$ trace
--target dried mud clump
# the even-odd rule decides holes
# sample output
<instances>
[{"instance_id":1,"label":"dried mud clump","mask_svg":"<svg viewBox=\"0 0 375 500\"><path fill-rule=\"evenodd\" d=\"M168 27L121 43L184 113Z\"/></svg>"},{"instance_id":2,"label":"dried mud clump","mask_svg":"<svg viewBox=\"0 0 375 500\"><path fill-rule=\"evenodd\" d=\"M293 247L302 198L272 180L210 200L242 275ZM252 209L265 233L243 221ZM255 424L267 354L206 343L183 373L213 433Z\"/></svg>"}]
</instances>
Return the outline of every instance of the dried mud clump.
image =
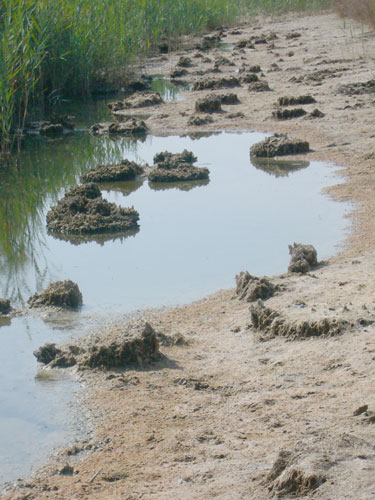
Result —
<instances>
[{"instance_id":1,"label":"dried mud clump","mask_svg":"<svg viewBox=\"0 0 375 500\"><path fill-rule=\"evenodd\" d=\"M240 82L243 83L250 83L259 82L259 79L256 73L250 72L248 72L244 74L240 77Z\"/></svg>"},{"instance_id":2,"label":"dried mud clump","mask_svg":"<svg viewBox=\"0 0 375 500\"><path fill-rule=\"evenodd\" d=\"M81 235L86 234L113 233L124 232L138 227L139 213L133 208L123 208L118 206L103 199L97 184L90 183L78 187L67 193L63 199L47 213L47 227L49 231L65 234Z\"/></svg>"},{"instance_id":3,"label":"dried mud clump","mask_svg":"<svg viewBox=\"0 0 375 500\"><path fill-rule=\"evenodd\" d=\"M278 100L278 105L280 106L301 105L311 104L316 103L316 100L310 95L303 95L298 97L288 96L280 97Z\"/></svg>"},{"instance_id":4,"label":"dried mud clump","mask_svg":"<svg viewBox=\"0 0 375 500\"><path fill-rule=\"evenodd\" d=\"M207 51L214 47L219 43L221 39L221 35L205 35L202 39L202 41L198 44L197 49L203 51Z\"/></svg>"},{"instance_id":5,"label":"dried mud clump","mask_svg":"<svg viewBox=\"0 0 375 500\"><path fill-rule=\"evenodd\" d=\"M375 93L375 79L371 79L370 81L364 82L345 84L339 86L338 91L343 94L350 96L358 95Z\"/></svg>"},{"instance_id":6,"label":"dried mud clump","mask_svg":"<svg viewBox=\"0 0 375 500\"><path fill-rule=\"evenodd\" d=\"M247 48L250 49L255 49L255 46L252 40L248 40L244 39L245 40L241 40L235 44L235 47L241 49Z\"/></svg>"},{"instance_id":7,"label":"dried mud clump","mask_svg":"<svg viewBox=\"0 0 375 500\"><path fill-rule=\"evenodd\" d=\"M326 115L318 109L317 108L315 109L308 115L312 118L322 118Z\"/></svg>"},{"instance_id":8,"label":"dried mud clump","mask_svg":"<svg viewBox=\"0 0 375 500\"><path fill-rule=\"evenodd\" d=\"M192 67L193 65L193 63L192 59L186 56L181 56L177 63L177 66L180 67L185 68Z\"/></svg>"},{"instance_id":9,"label":"dried mud clump","mask_svg":"<svg viewBox=\"0 0 375 500\"><path fill-rule=\"evenodd\" d=\"M272 115L273 118L279 120L286 120L296 118L298 118L306 115L308 113L302 108L295 108L291 109L279 109L273 112Z\"/></svg>"},{"instance_id":10,"label":"dried mud clump","mask_svg":"<svg viewBox=\"0 0 375 500\"><path fill-rule=\"evenodd\" d=\"M154 182L167 182L190 181L209 179L209 169L197 167L192 164L198 160L191 151L184 150L181 154L173 154L169 152L161 152L154 156L154 165L155 167L149 175L149 181Z\"/></svg>"},{"instance_id":11,"label":"dried mud clump","mask_svg":"<svg viewBox=\"0 0 375 500\"><path fill-rule=\"evenodd\" d=\"M141 92L130 97L122 101L118 101L113 103L108 103L108 108L114 113L121 110L132 108L137 108L148 107L163 104L164 102L162 98L158 92L151 93L149 92Z\"/></svg>"},{"instance_id":12,"label":"dried mud clump","mask_svg":"<svg viewBox=\"0 0 375 500\"><path fill-rule=\"evenodd\" d=\"M326 318L320 320L310 321L289 321L279 313L271 308L267 308L261 300L258 300L256 304L250 306L250 310L252 325L260 334L260 340L266 340L277 337L285 337L294 340L304 339L312 337L328 337L338 335L347 329L349 325L346 321Z\"/></svg>"},{"instance_id":13,"label":"dried mud clump","mask_svg":"<svg viewBox=\"0 0 375 500\"><path fill-rule=\"evenodd\" d=\"M210 79L200 80L194 83L192 90L194 91L205 90L210 90L224 88L232 88L240 86L240 82L235 76L229 76L231 77L226 77L218 79Z\"/></svg>"},{"instance_id":14,"label":"dried mud clump","mask_svg":"<svg viewBox=\"0 0 375 500\"><path fill-rule=\"evenodd\" d=\"M75 309L82 305L82 295L77 284L68 279L64 281L59 281L52 283L40 294L35 294L29 298L28 303L31 308L47 306L51 306Z\"/></svg>"},{"instance_id":15,"label":"dried mud clump","mask_svg":"<svg viewBox=\"0 0 375 500\"><path fill-rule=\"evenodd\" d=\"M182 153L171 153L167 151L158 153L153 157L154 164L163 164L163 168L175 168L178 164L183 163L191 164L196 162L197 158L194 153L185 149Z\"/></svg>"},{"instance_id":16,"label":"dried mud clump","mask_svg":"<svg viewBox=\"0 0 375 500\"><path fill-rule=\"evenodd\" d=\"M91 126L91 132L95 135L104 135L108 134L113 135L123 135L127 136L140 135L146 135L148 132L148 128L143 120L139 119L135 117L124 117L122 122L102 122Z\"/></svg>"},{"instance_id":17,"label":"dried mud clump","mask_svg":"<svg viewBox=\"0 0 375 500\"><path fill-rule=\"evenodd\" d=\"M200 126L205 125L211 123L213 123L214 120L213 120L212 116L208 115L194 115L190 117L187 123L190 126Z\"/></svg>"},{"instance_id":18,"label":"dried mud clump","mask_svg":"<svg viewBox=\"0 0 375 500\"><path fill-rule=\"evenodd\" d=\"M317 252L315 248L311 245L307 245L294 243L293 245L289 245L289 253L291 257L290 263L288 269L289 272L302 273L306 273L310 271L310 269L318 264L317 257Z\"/></svg>"},{"instance_id":19,"label":"dried mud clump","mask_svg":"<svg viewBox=\"0 0 375 500\"><path fill-rule=\"evenodd\" d=\"M100 368L104 369L121 368L125 368L134 366L142 367L151 361L161 359L157 334L153 328L149 323L121 327L121 326L116 327L115 331L109 331L108 336L89 338L86 343L80 346L74 344L56 348L54 344L46 344L33 353L41 363L47 364L50 367L65 367L77 365L83 368Z\"/></svg>"},{"instance_id":20,"label":"dried mud clump","mask_svg":"<svg viewBox=\"0 0 375 500\"><path fill-rule=\"evenodd\" d=\"M309 151L309 144L308 142L288 137L286 134L276 134L273 136L269 137L262 141L252 146L250 150L250 154L256 157L271 157L288 155L295 154L304 153Z\"/></svg>"},{"instance_id":21,"label":"dried mud clump","mask_svg":"<svg viewBox=\"0 0 375 500\"><path fill-rule=\"evenodd\" d=\"M221 103L225 105L234 105L240 103L240 101L237 94L233 93L229 93L231 94L222 94L220 95Z\"/></svg>"},{"instance_id":22,"label":"dried mud clump","mask_svg":"<svg viewBox=\"0 0 375 500\"><path fill-rule=\"evenodd\" d=\"M221 96L211 94L198 99L195 104L195 108L196 112L200 112L211 113L218 112L222 111L221 105L222 101Z\"/></svg>"},{"instance_id":23,"label":"dried mud clump","mask_svg":"<svg viewBox=\"0 0 375 500\"><path fill-rule=\"evenodd\" d=\"M240 74L247 73L259 73L262 71L260 66L258 65L254 65L250 66L246 64L242 64L241 69L240 67L239 72Z\"/></svg>"},{"instance_id":24,"label":"dried mud clump","mask_svg":"<svg viewBox=\"0 0 375 500\"><path fill-rule=\"evenodd\" d=\"M170 77L173 79L182 77L187 75L188 73L189 72L185 69L176 68L171 72Z\"/></svg>"},{"instance_id":25,"label":"dried mud clump","mask_svg":"<svg viewBox=\"0 0 375 500\"><path fill-rule=\"evenodd\" d=\"M245 271L236 276L236 294L240 300L244 300L248 302L253 302L259 299L265 300L273 296L278 289L271 281L266 278L259 278L251 275L246 271Z\"/></svg>"},{"instance_id":26,"label":"dried mud clump","mask_svg":"<svg viewBox=\"0 0 375 500\"><path fill-rule=\"evenodd\" d=\"M220 57L215 58L214 62L214 66L215 68L219 68L221 66L235 66L235 63L227 58L223 56L218 56Z\"/></svg>"},{"instance_id":27,"label":"dried mud clump","mask_svg":"<svg viewBox=\"0 0 375 500\"><path fill-rule=\"evenodd\" d=\"M10 300L8 299L0 298L0 315L6 315L10 313L12 309L11 307Z\"/></svg>"},{"instance_id":28,"label":"dried mud clump","mask_svg":"<svg viewBox=\"0 0 375 500\"><path fill-rule=\"evenodd\" d=\"M252 82L248 87L248 91L253 92L264 92L271 91L271 89L269 86L268 82L264 80L260 80L258 81Z\"/></svg>"},{"instance_id":29,"label":"dried mud clump","mask_svg":"<svg viewBox=\"0 0 375 500\"><path fill-rule=\"evenodd\" d=\"M286 34L285 38L288 40L296 39L297 38L301 37L301 33L297 32L290 32Z\"/></svg>"},{"instance_id":30,"label":"dried mud clump","mask_svg":"<svg viewBox=\"0 0 375 500\"><path fill-rule=\"evenodd\" d=\"M142 174L144 171L144 167L134 162L125 159L119 164L109 164L99 165L91 169L83 175L81 177L81 182L87 183L94 182L103 182L124 181L131 180Z\"/></svg>"}]
</instances>

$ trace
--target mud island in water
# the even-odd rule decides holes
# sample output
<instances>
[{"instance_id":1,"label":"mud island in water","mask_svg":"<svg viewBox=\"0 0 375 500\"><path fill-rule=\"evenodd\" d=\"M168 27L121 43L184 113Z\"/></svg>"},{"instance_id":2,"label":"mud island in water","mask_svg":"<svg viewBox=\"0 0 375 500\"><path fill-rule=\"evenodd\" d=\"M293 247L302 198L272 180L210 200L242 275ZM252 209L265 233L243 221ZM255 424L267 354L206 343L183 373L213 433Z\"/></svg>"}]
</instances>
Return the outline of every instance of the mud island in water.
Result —
<instances>
[{"instance_id":1,"label":"mud island in water","mask_svg":"<svg viewBox=\"0 0 375 500\"><path fill-rule=\"evenodd\" d=\"M375 325L375 232L374 227L375 141L373 129L374 88L373 84L375 37L371 30L353 23L349 29L333 12L320 15L277 19L258 19L257 23L222 30L220 36L233 47L221 58L216 44L202 40L196 47L148 60L164 75L180 75L194 89L185 93L183 100L164 103L154 97L146 104L150 115L142 124L134 118L95 127L93 133L141 133L170 134L220 130L256 130L282 134L266 142L266 157L279 155L287 134L299 142L287 150L292 160L325 160L344 166L344 183L329 189L330 196L353 203L350 233L341 252L323 263L314 255L307 263L296 257L299 266L280 276L253 277L249 268L238 277L237 290L224 290L190 305L157 312L144 312L142 323L135 325L113 324L73 347L75 364L87 388L84 404L90 409L95 428L94 440L61 450L56 459L19 487L2 494L7 499L208 499L318 498L323 500L375 498ZM46 350L49 362L66 355L67 346ZM129 116L136 113L141 100L133 100L120 104ZM101 214L102 202L96 197L94 214ZM127 368L119 362L124 352L130 358ZM280 111L296 105L305 113ZM234 87L237 99L222 97L233 94Z\"/></svg>"}]
</instances>

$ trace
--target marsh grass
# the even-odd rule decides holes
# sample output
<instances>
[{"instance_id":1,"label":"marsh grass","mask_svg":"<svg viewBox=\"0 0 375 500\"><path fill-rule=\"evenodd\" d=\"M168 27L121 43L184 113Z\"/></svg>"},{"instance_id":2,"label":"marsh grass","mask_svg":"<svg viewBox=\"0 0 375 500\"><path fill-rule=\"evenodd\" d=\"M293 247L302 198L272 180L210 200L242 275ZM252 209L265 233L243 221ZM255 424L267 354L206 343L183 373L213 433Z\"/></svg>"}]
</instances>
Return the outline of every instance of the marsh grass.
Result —
<instances>
[{"instance_id":1,"label":"marsh grass","mask_svg":"<svg viewBox=\"0 0 375 500\"><path fill-rule=\"evenodd\" d=\"M97 82L124 75L118 69L129 68L136 59L153 51L162 39L172 44L183 34L196 34L231 23L246 15L251 15L259 11L273 13L288 10L310 10L327 6L329 0L126 0L3 0L0 4L0 145L2 153L11 149L10 137L15 138L17 128L22 131L27 114L33 108L44 109L52 106L64 96L82 96L91 94Z\"/></svg>"},{"instance_id":2,"label":"marsh grass","mask_svg":"<svg viewBox=\"0 0 375 500\"><path fill-rule=\"evenodd\" d=\"M344 17L352 18L364 23L375 27L375 0L337 0L335 4L336 8L340 15Z\"/></svg>"}]
</instances>

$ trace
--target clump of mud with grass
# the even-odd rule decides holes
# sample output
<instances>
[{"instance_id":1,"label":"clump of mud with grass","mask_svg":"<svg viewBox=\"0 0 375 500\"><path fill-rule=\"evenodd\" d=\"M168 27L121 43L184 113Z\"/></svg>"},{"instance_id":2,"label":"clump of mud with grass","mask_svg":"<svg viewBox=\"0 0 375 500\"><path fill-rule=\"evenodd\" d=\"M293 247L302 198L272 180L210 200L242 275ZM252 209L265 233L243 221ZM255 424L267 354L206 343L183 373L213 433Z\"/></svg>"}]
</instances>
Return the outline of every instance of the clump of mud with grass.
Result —
<instances>
[{"instance_id":1,"label":"clump of mud with grass","mask_svg":"<svg viewBox=\"0 0 375 500\"><path fill-rule=\"evenodd\" d=\"M113 135L136 136L143 136L148 134L148 128L144 121L138 118L134 117L125 116L121 116L121 121L111 122L102 122L92 125L90 129L94 135Z\"/></svg>"},{"instance_id":2,"label":"clump of mud with grass","mask_svg":"<svg viewBox=\"0 0 375 500\"><path fill-rule=\"evenodd\" d=\"M236 276L236 295L240 300L244 300L248 302L253 302L259 299L265 300L273 296L275 292L279 290L279 287L274 285L268 278L259 278L250 274L246 271L245 271Z\"/></svg>"},{"instance_id":3,"label":"clump of mud with grass","mask_svg":"<svg viewBox=\"0 0 375 500\"><path fill-rule=\"evenodd\" d=\"M170 182L191 181L204 180L209 178L209 171L207 168L197 167L192 164L197 161L197 157L190 151L185 150L181 153L174 154L166 151L159 153L154 156L154 167L148 177L150 182Z\"/></svg>"},{"instance_id":4,"label":"clump of mud with grass","mask_svg":"<svg viewBox=\"0 0 375 500\"><path fill-rule=\"evenodd\" d=\"M285 134L276 134L252 146L250 150L250 155L257 157L272 157L304 153L308 152L310 148L308 142L290 137Z\"/></svg>"},{"instance_id":5,"label":"clump of mud with grass","mask_svg":"<svg viewBox=\"0 0 375 500\"><path fill-rule=\"evenodd\" d=\"M150 323L133 323L133 324L109 326L99 334L83 340L80 345L72 344L57 348L55 344L46 344L35 351L34 355L38 361L46 365L50 368L64 368L74 366L84 369L113 369L142 368L154 361L160 360L162 356L159 350L159 344L158 335Z\"/></svg>"},{"instance_id":6,"label":"clump of mud with grass","mask_svg":"<svg viewBox=\"0 0 375 500\"><path fill-rule=\"evenodd\" d=\"M6 315L10 313L12 309L11 304L9 299L1 298L0 299L0 315Z\"/></svg>"},{"instance_id":7,"label":"clump of mud with grass","mask_svg":"<svg viewBox=\"0 0 375 500\"><path fill-rule=\"evenodd\" d=\"M126 232L133 229L138 228L139 213L133 208L123 208L102 198L101 192L97 184L92 183L88 183L77 187L66 194L47 214L47 228L52 233L71 234L75 235Z\"/></svg>"},{"instance_id":8,"label":"clump of mud with grass","mask_svg":"<svg viewBox=\"0 0 375 500\"><path fill-rule=\"evenodd\" d=\"M338 335L344 332L351 326L347 321L327 318L323 318L319 320L314 320L296 321L290 320L277 311L265 306L262 300L258 300L254 305L250 306L250 311L252 326L259 334L259 339L264 341L277 337L285 337L294 340L300 340L312 337L328 337Z\"/></svg>"},{"instance_id":9,"label":"clump of mud with grass","mask_svg":"<svg viewBox=\"0 0 375 500\"><path fill-rule=\"evenodd\" d=\"M313 267L317 266L318 262L317 257L317 252L315 248L311 245L307 245L294 243L293 245L289 245L289 253L291 256L291 260L288 269L289 272L300 273L306 273L310 271Z\"/></svg>"},{"instance_id":10,"label":"clump of mud with grass","mask_svg":"<svg viewBox=\"0 0 375 500\"><path fill-rule=\"evenodd\" d=\"M28 299L28 303L31 308L46 307L52 306L61 308L76 309L81 306L83 301L81 292L80 291L78 285L70 280L66 280L64 281L58 281L50 284L44 291L39 294L36 293Z\"/></svg>"},{"instance_id":11,"label":"clump of mud with grass","mask_svg":"<svg viewBox=\"0 0 375 500\"><path fill-rule=\"evenodd\" d=\"M112 182L133 180L138 176L144 174L145 167L134 162L124 159L118 164L105 164L96 166L92 168L87 172L81 176L81 182L85 183L94 182Z\"/></svg>"},{"instance_id":12,"label":"clump of mud with grass","mask_svg":"<svg viewBox=\"0 0 375 500\"><path fill-rule=\"evenodd\" d=\"M139 108L155 106L165 103L158 92L140 92L131 96L124 100L108 104L108 108L110 109L112 113L116 114L116 112L132 108Z\"/></svg>"}]
</instances>

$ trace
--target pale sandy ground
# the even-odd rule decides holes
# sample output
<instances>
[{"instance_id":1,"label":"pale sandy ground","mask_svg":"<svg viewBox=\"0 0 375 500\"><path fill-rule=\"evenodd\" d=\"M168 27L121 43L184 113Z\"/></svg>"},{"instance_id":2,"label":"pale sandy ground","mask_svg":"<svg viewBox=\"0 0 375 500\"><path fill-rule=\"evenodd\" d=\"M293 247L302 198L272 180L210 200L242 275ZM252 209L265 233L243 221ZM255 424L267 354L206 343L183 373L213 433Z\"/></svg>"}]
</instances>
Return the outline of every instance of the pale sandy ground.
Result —
<instances>
[{"instance_id":1,"label":"pale sandy ground","mask_svg":"<svg viewBox=\"0 0 375 500\"><path fill-rule=\"evenodd\" d=\"M277 32L274 49L259 44L256 50L225 54L239 67L243 62L260 65L273 92L249 93L246 86L229 91L238 93L241 105L223 107L227 112L214 116L214 123L203 129L287 131L310 142L312 151L307 158L328 160L345 166L345 183L329 190L337 197L355 203L350 234L344 251L306 276L288 275L273 278L283 289L266 303L290 320L343 319L348 321L348 329L341 336L297 341L278 338L262 343L250 325L249 304L234 298L234 290L223 291L191 305L145 315L157 329L167 334L181 333L189 343L185 346L161 347L166 359L146 370L117 373L90 372L82 376L87 388L85 402L91 413L95 431L90 450L73 456L66 450L24 485L3 495L3 499L198 499L259 500L272 498L283 493L280 485L285 478L306 479L306 490L287 494L283 498L305 497L326 500L375 500L375 424L372 417L375 410L375 292L374 169L375 165L374 94L347 97L337 92L339 84L366 81L374 76L375 35L358 26L344 27L343 21L328 13L323 15L261 22L254 26L241 26L242 35L228 35L225 41L232 42L271 30ZM190 132L187 121L201 92L190 92L184 100L151 110L154 115L146 121L154 133ZM327 115L320 119L298 119L280 123L270 118L278 96L312 94L318 103L304 107L308 110L318 108ZM280 451L291 453L284 475L271 481L269 474ZM179 56L175 54L167 59L150 62L146 71L169 74ZM321 82L294 83L288 80L322 69L335 69L335 74L326 74ZM315 477L325 480L317 489L309 489L308 480ZM58 474L65 464L73 465L73 475ZM228 119L228 113L242 110L245 118ZM301 38L286 40L285 35L292 31L301 32ZM368 405L368 411L358 416L352 414L361 405ZM283 71L270 72L271 64L276 62ZM199 69L211 68L213 63L200 64ZM191 80L202 78L192 74Z\"/></svg>"}]
</instances>

